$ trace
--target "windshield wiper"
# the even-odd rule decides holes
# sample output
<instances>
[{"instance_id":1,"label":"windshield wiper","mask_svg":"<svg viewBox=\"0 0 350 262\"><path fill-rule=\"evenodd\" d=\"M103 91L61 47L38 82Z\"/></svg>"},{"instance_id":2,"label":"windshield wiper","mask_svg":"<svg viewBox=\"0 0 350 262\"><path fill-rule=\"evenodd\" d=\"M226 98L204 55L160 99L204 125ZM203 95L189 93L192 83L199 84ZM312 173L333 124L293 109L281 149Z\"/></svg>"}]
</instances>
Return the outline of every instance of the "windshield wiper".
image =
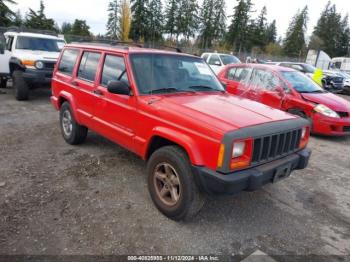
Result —
<instances>
[{"instance_id":1,"label":"windshield wiper","mask_svg":"<svg viewBox=\"0 0 350 262\"><path fill-rule=\"evenodd\" d=\"M188 87L190 89L197 89L195 90L201 89L212 90L216 91L223 92L223 90L219 90L215 88L209 86L201 85L196 85Z\"/></svg>"},{"instance_id":2,"label":"windshield wiper","mask_svg":"<svg viewBox=\"0 0 350 262\"><path fill-rule=\"evenodd\" d=\"M182 91L176 88L170 87L167 88L162 88L151 90L147 93L150 94L168 93Z\"/></svg>"}]
</instances>

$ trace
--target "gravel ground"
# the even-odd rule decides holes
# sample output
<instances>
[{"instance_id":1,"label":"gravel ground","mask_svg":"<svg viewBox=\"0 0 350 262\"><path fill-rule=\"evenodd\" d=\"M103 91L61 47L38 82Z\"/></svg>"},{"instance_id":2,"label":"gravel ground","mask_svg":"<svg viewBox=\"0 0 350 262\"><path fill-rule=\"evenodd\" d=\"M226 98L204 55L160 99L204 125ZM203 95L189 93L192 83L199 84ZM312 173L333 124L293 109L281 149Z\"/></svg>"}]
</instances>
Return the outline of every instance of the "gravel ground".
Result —
<instances>
[{"instance_id":1,"label":"gravel ground","mask_svg":"<svg viewBox=\"0 0 350 262\"><path fill-rule=\"evenodd\" d=\"M350 255L350 138L311 137L310 147L314 150L309 169L293 173L292 177L274 185L268 185L258 192L240 194L235 196L211 199L194 221L187 223L176 223L161 215L152 204L146 186L145 163L136 156L96 134L90 132L86 143L77 147L67 145L61 137L58 121L58 114L49 104L49 90L38 90L34 92L29 102L16 102L11 88L3 90L8 94L0 94L0 254L31 254L70 255L89 254L100 255L123 254L211 254L229 255L233 254L248 255L258 249L270 255Z\"/></svg>"}]
</instances>

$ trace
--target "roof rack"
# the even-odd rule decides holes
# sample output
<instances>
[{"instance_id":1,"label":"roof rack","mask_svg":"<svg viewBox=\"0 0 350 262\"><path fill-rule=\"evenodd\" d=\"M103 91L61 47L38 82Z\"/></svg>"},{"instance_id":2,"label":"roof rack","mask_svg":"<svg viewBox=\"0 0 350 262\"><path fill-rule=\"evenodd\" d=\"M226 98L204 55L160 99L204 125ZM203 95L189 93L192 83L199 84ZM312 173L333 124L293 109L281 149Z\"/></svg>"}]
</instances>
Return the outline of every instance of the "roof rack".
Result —
<instances>
[{"instance_id":1,"label":"roof rack","mask_svg":"<svg viewBox=\"0 0 350 262\"><path fill-rule=\"evenodd\" d=\"M107 39L93 39L89 40L85 39L83 39L79 40L73 41L70 43L75 44L96 45L105 46L113 46L111 47L121 46L125 48L129 48L127 47L132 46L143 48L144 46L140 43L134 42L118 41Z\"/></svg>"},{"instance_id":2,"label":"roof rack","mask_svg":"<svg viewBox=\"0 0 350 262\"><path fill-rule=\"evenodd\" d=\"M35 33L49 35L58 37L58 33L50 30L45 30L33 29L24 27L20 27L10 26L12 27L7 27L6 30L7 32L12 31L10 32L25 33Z\"/></svg>"},{"instance_id":3,"label":"roof rack","mask_svg":"<svg viewBox=\"0 0 350 262\"><path fill-rule=\"evenodd\" d=\"M171 49L176 50L177 53L182 53L184 52L180 49L182 48L176 47L174 47L166 45L161 45L160 47Z\"/></svg>"}]
</instances>

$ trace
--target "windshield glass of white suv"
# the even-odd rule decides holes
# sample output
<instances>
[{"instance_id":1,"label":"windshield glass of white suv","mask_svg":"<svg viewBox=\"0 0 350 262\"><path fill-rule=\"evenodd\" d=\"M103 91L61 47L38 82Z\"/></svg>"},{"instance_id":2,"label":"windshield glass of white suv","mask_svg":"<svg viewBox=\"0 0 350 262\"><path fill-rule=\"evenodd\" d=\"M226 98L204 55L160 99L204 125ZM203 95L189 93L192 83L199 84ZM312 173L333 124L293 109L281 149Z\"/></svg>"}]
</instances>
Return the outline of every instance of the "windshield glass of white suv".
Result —
<instances>
[{"instance_id":1,"label":"windshield glass of white suv","mask_svg":"<svg viewBox=\"0 0 350 262\"><path fill-rule=\"evenodd\" d=\"M242 62L236 57L231 55L230 55L220 55L220 57L224 65L233 64L237 64Z\"/></svg>"},{"instance_id":2,"label":"windshield glass of white suv","mask_svg":"<svg viewBox=\"0 0 350 262\"><path fill-rule=\"evenodd\" d=\"M55 39L39 38L23 36L20 36L17 38L16 49L29 50L41 51L54 52L60 52L64 45L64 41L63 40Z\"/></svg>"},{"instance_id":3,"label":"windshield glass of white suv","mask_svg":"<svg viewBox=\"0 0 350 262\"><path fill-rule=\"evenodd\" d=\"M281 72L284 77L298 93L321 93L326 92L312 80L303 74L299 72L291 71L284 71L286 72Z\"/></svg>"},{"instance_id":4,"label":"windshield glass of white suv","mask_svg":"<svg viewBox=\"0 0 350 262\"><path fill-rule=\"evenodd\" d=\"M222 86L212 71L204 61L200 58L192 57L181 55L157 54L134 54L130 55L134 76L136 80L137 86L140 94L157 94L183 92L197 92L224 91Z\"/></svg>"}]
</instances>

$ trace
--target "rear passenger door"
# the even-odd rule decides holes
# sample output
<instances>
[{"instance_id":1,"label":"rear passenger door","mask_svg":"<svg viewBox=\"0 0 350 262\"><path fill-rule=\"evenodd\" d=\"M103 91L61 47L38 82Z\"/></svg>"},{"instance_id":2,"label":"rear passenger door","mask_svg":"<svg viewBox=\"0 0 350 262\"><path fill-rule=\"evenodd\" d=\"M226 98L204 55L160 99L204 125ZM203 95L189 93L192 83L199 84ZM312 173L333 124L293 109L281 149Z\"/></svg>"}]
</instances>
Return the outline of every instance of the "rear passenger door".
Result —
<instances>
[{"instance_id":1,"label":"rear passenger door","mask_svg":"<svg viewBox=\"0 0 350 262\"><path fill-rule=\"evenodd\" d=\"M96 77L101 57L101 53L97 52L89 51L84 51L81 57L79 66L77 74L75 78L72 82L72 86L76 89L76 93L75 97L77 101L77 111L82 122L86 125L92 129L96 130L96 122L93 118L97 107L96 108L98 97L96 94Z\"/></svg>"},{"instance_id":2,"label":"rear passenger door","mask_svg":"<svg viewBox=\"0 0 350 262\"><path fill-rule=\"evenodd\" d=\"M131 95L123 95L108 93L107 86L110 81L124 81L130 88L129 77L129 73L126 68L125 60L123 55L107 54L104 57L101 74L98 83L97 91L99 96L97 105L99 109L96 113L96 119L100 133L104 135L113 141L131 150L134 150L134 144L133 142L135 126L135 96Z\"/></svg>"}]
</instances>

